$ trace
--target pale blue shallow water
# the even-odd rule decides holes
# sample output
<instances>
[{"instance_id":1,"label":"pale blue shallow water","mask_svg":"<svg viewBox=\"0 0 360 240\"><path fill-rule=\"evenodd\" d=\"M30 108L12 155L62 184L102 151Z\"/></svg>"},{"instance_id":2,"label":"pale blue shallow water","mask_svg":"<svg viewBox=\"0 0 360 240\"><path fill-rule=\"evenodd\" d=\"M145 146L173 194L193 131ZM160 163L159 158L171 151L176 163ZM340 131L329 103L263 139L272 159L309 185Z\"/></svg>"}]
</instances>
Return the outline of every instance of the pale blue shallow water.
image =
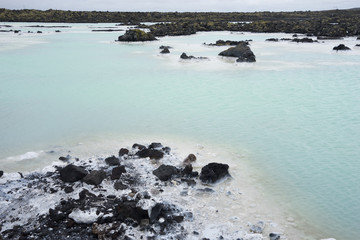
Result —
<instances>
[{"instance_id":1,"label":"pale blue shallow water","mask_svg":"<svg viewBox=\"0 0 360 240\"><path fill-rule=\"evenodd\" d=\"M65 143L71 139L83 140L90 136L105 136L110 133L119 136L128 134L151 135L174 135L198 141L212 141L247 153L254 167L258 169L268 190L280 200L285 198L287 203L278 203L292 207L311 225L325 233L325 237L334 237L338 239L357 239L360 234L358 226L360 218L360 150L359 146L360 128L360 48L355 49L356 38L314 44L272 43L264 40L271 37L290 37L285 34L243 34L224 32L203 33L182 37L166 37L157 42L131 44L114 42L120 32L104 33L91 32L90 26L114 26L114 24L76 24L70 29L60 29L62 33L54 33L54 29L41 29L44 34L26 34L0 33L0 169L15 171L22 163L10 161L11 157ZM243 40L252 39L251 47L258 59L255 64L238 64L217 57L218 53L227 48L203 46L203 42L214 42L219 39ZM180 61L179 57L182 52L197 56L208 56L210 61ZM354 49L349 52L332 52L332 47L342 42ZM158 49L160 45L174 46L169 56L161 56ZM28 28L20 27L33 24L9 23L27 32Z\"/></svg>"}]
</instances>

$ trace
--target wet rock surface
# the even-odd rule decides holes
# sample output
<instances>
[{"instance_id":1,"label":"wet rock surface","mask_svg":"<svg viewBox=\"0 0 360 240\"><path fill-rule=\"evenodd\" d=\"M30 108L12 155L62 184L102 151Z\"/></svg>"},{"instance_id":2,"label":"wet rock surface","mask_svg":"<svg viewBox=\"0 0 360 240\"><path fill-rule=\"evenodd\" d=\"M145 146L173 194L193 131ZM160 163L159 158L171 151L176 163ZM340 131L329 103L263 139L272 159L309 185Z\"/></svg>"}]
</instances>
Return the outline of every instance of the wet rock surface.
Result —
<instances>
[{"instance_id":1,"label":"wet rock surface","mask_svg":"<svg viewBox=\"0 0 360 240\"><path fill-rule=\"evenodd\" d=\"M121 36L118 37L118 41L126 42L130 42L147 41L152 41L157 40L152 33L146 32L139 29L128 29L130 30L126 30L125 34Z\"/></svg>"},{"instance_id":2,"label":"wet rock surface","mask_svg":"<svg viewBox=\"0 0 360 240\"><path fill-rule=\"evenodd\" d=\"M333 50L340 51L344 51L351 50L351 49L343 44L339 44L339 45L334 47Z\"/></svg>"},{"instance_id":3,"label":"wet rock surface","mask_svg":"<svg viewBox=\"0 0 360 240\"><path fill-rule=\"evenodd\" d=\"M228 171L229 167L227 164L215 163L210 163L202 168L201 171L200 176L200 180L204 183L208 183L213 184L226 177L229 177L230 175Z\"/></svg>"},{"instance_id":4,"label":"wet rock surface","mask_svg":"<svg viewBox=\"0 0 360 240\"><path fill-rule=\"evenodd\" d=\"M255 62L256 60L254 53L253 53L248 45L248 43L244 41L242 41L236 46L228 49L219 53L220 56L229 57L236 57L239 58L235 61L240 62Z\"/></svg>"}]
</instances>

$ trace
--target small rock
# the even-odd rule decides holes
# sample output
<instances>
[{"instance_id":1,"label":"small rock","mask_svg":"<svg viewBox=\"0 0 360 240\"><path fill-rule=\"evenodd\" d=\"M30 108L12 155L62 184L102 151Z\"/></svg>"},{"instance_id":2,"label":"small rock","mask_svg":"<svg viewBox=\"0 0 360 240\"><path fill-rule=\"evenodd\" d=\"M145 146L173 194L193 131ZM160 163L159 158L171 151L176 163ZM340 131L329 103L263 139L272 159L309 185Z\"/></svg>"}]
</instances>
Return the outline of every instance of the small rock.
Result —
<instances>
[{"instance_id":1,"label":"small rock","mask_svg":"<svg viewBox=\"0 0 360 240\"><path fill-rule=\"evenodd\" d=\"M162 209L163 209L163 204L159 203L157 203L151 208L150 213L150 222L152 223L157 219L160 214Z\"/></svg>"},{"instance_id":2,"label":"small rock","mask_svg":"<svg viewBox=\"0 0 360 240\"><path fill-rule=\"evenodd\" d=\"M125 166L121 166L113 168L111 176L111 180L119 179L121 177L122 173L126 173L126 171Z\"/></svg>"},{"instance_id":3,"label":"small rock","mask_svg":"<svg viewBox=\"0 0 360 240\"><path fill-rule=\"evenodd\" d=\"M184 216L173 216L173 221L174 219L177 223L181 223L184 219Z\"/></svg>"},{"instance_id":4,"label":"small rock","mask_svg":"<svg viewBox=\"0 0 360 240\"><path fill-rule=\"evenodd\" d=\"M65 167L59 170L60 174L60 179L65 182L75 182L80 180L84 178L88 173L84 168L78 166L72 165L74 164L70 164Z\"/></svg>"},{"instance_id":5,"label":"small rock","mask_svg":"<svg viewBox=\"0 0 360 240\"><path fill-rule=\"evenodd\" d=\"M4 173L3 171L0 171L0 177L2 177Z\"/></svg>"},{"instance_id":6,"label":"small rock","mask_svg":"<svg viewBox=\"0 0 360 240\"><path fill-rule=\"evenodd\" d=\"M101 184L101 183L106 177L106 172L102 170L95 170L91 172L91 173L84 177L83 181L88 184L95 185L95 186Z\"/></svg>"},{"instance_id":7,"label":"small rock","mask_svg":"<svg viewBox=\"0 0 360 240\"><path fill-rule=\"evenodd\" d=\"M66 193L70 193L74 191L74 190L71 186L67 186L64 188L64 192Z\"/></svg>"},{"instance_id":8,"label":"small rock","mask_svg":"<svg viewBox=\"0 0 360 240\"><path fill-rule=\"evenodd\" d=\"M108 165L113 166L115 166L120 165L120 161L117 157L113 156L106 158L105 161Z\"/></svg>"},{"instance_id":9,"label":"small rock","mask_svg":"<svg viewBox=\"0 0 360 240\"><path fill-rule=\"evenodd\" d=\"M153 142L155 143L151 143L148 148L151 149L162 149L163 147L161 143L157 143Z\"/></svg>"},{"instance_id":10,"label":"small rock","mask_svg":"<svg viewBox=\"0 0 360 240\"><path fill-rule=\"evenodd\" d=\"M191 164L196 161L197 158L196 157L194 154L190 154L184 159L183 164L186 165Z\"/></svg>"},{"instance_id":11,"label":"small rock","mask_svg":"<svg viewBox=\"0 0 360 240\"><path fill-rule=\"evenodd\" d=\"M338 50L345 51L343 50L347 51L345 50L351 50L351 49L343 44L341 44L339 45L334 47L333 50L340 51Z\"/></svg>"},{"instance_id":12,"label":"small rock","mask_svg":"<svg viewBox=\"0 0 360 240\"><path fill-rule=\"evenodd\" d=\"M71 156L69 155L65 156L67 157L61 156L60 155L59 160L63 161L64 162L68 162L71 158Z\"/></svg>"},{"instance_id":13,"label":"small rock","mask_svg":"<svg viewBox=\"0 0 360 240\"><path fill-rule=\"evenodd\" d=\"M270 233L269 236L270 240L279 240L280 238L280 234L274 233Z\"/></svg>"},{"instance_id":14,"label":"small rock","mask_svg":"<svg viewBox=\"0 0 360 240\"><path fill-rule=\"evenodd\" d=\"M165 47L160 53L162 54L166 54L170 53L170 52L169 48Z\"/></svg>"},{"instance_id":15,"label":"small rock","mask_svg":"<svg viewBox=\"0 0 360 240\"><path fill-rule=\"evenodd\" d=\"M160 167L153 171L153 174L158 177L161 181L166 181L170 179L171 179L172 176L178 173L178 169L176 167L169 165L164 165L164 164L160 166Z\"/></svg>"},{"instance_id":16,"label":"small rock","mask_svg":"<svg viewBox=\"0 0 360 240\"><path fill-rule=\"evenodd\" d=\"M136 143L134 144L133 144L132 148L135 149L142 150L146 148L144 145L141 145Z\"/></svg>"},{"instance_id":17,"label":"small rock","mask_svg":"<svg viewBox=\"0 0 360 240\"><path fill-rule=\"evenodd\" d=\"M119 155L120 157L126 155L130 154L129 153L129 150L125 148L121 148L119 151Z\"/></svg>"}]
</instances>

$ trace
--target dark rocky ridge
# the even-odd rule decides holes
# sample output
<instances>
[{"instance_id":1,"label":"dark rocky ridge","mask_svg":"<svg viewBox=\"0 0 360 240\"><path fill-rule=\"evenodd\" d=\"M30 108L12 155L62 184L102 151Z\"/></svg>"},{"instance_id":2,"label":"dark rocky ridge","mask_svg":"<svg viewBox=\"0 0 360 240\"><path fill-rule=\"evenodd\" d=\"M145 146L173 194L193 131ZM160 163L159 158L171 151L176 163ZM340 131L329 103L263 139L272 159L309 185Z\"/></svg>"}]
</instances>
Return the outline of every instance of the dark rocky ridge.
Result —
<instances>
[{"instance_id":1,"label":"dark rocky ridge","mask_svg":"<svg viewBox=\"0 0 360 240\"><path fill-rule=\"evenodd\" d=\"M118 37L118 41L126 42L130 42L147 41L152 41L157 40L153 35L152 33L146 32L139 29L128 29L130 30L126 30L125 34L121 36Z\"/></svg>"}]
</instances>

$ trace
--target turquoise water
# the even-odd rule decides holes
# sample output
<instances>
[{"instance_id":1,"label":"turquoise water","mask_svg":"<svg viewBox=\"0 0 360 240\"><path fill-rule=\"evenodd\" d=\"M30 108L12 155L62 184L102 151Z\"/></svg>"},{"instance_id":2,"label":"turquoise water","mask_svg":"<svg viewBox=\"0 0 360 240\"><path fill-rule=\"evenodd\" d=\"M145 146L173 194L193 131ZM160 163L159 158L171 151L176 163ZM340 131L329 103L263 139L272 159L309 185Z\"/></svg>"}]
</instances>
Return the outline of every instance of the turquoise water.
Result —
<instances>
[{"instance_id":1,"label":"turquoise water","mask_svg":"<svg viewBox=\"0 0 360 240\"><path fill-rule=\"evenodd\" d=\"M40 29L44 34L26 34L0 33L0 169L12 172L25 165L30 168L36 158L30 161L12 161L13 157L32 151L49 150L51 146L62 145L73 139L85 142L87 138L106 138L109 134L120 137L128 134L177 136L197 142L211 141L246 154L248 161L256 169L269 194L277 200L279 204L293 209L304 222L317 229L323 237L334 237L338 239L357 239L360 233L357 226L360 218L360 150L359 146L360 128L360 48L355 49L356 38L312 44L298 44L286 42L265 42L267 38L292 36L284 34L266 34L215 32L179 37L165 37L156 42L131 44L113 42L122 33L116 32L104 33L92 32L90 27L103 26L114 26L114 24L76 24L60 33L54 33L54 29ZM227 47L208 47L201 44L213 42L219 39L241 40L252 39L251 46L258 60L253 64L235 64L233 60L222 59L216 55ZM198 61L179 61L181 52L196 56L207 56L210 60ZM332 52L332 47L342 42L354 49L349 52ZM169 45L173 47L169 56L159 55L159 45ZM31 24L9 23L26 32L33 29L23 27ZM45 165L51 162L40 162Z\"/></svg>"}]
</instances>

